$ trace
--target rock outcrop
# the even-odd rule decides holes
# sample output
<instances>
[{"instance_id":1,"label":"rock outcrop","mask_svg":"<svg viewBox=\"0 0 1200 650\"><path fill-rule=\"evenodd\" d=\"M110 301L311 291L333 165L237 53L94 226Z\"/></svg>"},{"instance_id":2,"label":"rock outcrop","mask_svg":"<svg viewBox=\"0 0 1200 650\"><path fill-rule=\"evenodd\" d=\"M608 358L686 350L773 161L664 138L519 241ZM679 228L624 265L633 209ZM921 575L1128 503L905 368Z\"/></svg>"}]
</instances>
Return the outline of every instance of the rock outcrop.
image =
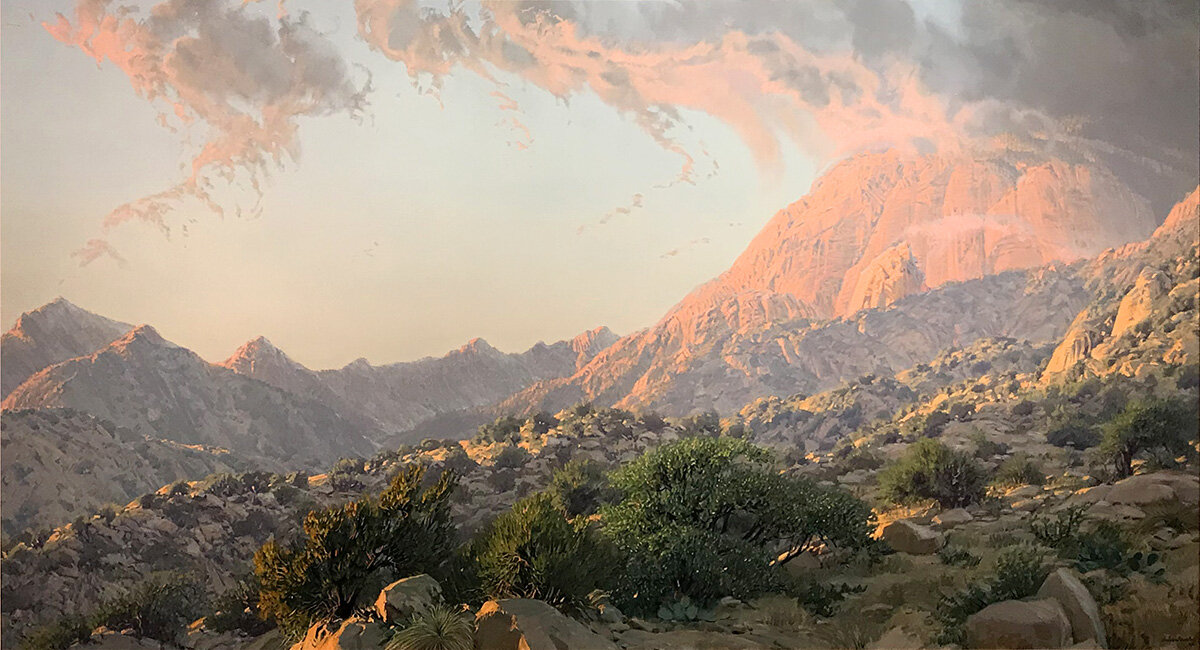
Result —
<instances>
[{"instance_id":1,"label":"rock outcrop","mask_svg":"<svg viewBox=\"0 0 1200 650\"><path fill-rule=\"evenodd\" d=\"M607 639L596 634L578 622L565 616L549 605L541 601L525 599L505 599L485 603L476 614L476 632L475 647L479 650L560 650L566 648L573 650L617 650L617 646Z\"/></svg>"},{"instance_id":2,"label":"rock outcrop","mask_svg":"<svg viewBox=\"0 0 1200 650\"><path fill-rule=\"evenodd\" d=\"M944 545L945 539L943 534L930 528L904 519L892 522L882 528L881 538L896 551L916 555L927 555L935 553Z\"/></svg>"},{"instance_id":3,"label":"rock outcrop","mask_svg":"<svg viewBox=\"0 0 1200 650\"><path fill-rule=\"evenodd\" d=\"M877 256L865 267L856 280L846 310L851 313L866 309L879 309L887 307L907 296L926 290L924 275L913 256L910 244L904 243L892 247Z\"/></svg>"},{"instance_id":4,"label":"rock outcrop","mask_svg":"<svg viewBox=\"0 0 1200 650\"><path fill-rule=\"evenodd\" d=\"M1037 593L1038 598L1056 600L1063 608L1071 626L1074 642L1092 641L1103 648L1107 648L1106 634L1098 606L1093 597L1074 572L1068 569L1061 568L1056 570L1047 577Z\"/></svg>"}]
</instances>

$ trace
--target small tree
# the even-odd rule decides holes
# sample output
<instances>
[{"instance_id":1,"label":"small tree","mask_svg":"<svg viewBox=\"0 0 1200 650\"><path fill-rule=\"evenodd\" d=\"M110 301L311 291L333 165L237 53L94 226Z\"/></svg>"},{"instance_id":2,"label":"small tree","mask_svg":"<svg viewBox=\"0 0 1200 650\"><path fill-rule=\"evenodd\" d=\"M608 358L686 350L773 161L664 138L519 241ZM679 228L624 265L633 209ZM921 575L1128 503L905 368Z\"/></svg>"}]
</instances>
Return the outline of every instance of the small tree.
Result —
<instances>
[{"instance_id":1,"label":"small tree","mask_svg":"<svg viewBox=\"0 0 1200 650\"><path fill-rule=\"evenodd\" d=\"M946 508L961 507L980 500L986 492L987 477L983 468L972 455L950 449L941 442L930 439L922 439L911 445L903 457L880 472L878 480L882 497L896 503L907 503L924 499L933 499Z\"/></svg>"},{"instance_id":2,"label":"small tree","mask_svg":"<svg viewBox=\"0 0 1200 650\"><path fill-rule=\"evenodd\" d=\"M600 463L589 459L577 459L571 461L553 475L547 490L557 505L570 517L587 516L593 514L603 505L615 502L620 495L611 487L603 467Z\"/></svg>"},{"instance_id":3,"label":"small tree","mask_svg":"<svg viewBox=\"0 0 1200 650\"><path fill-rule=\"evenodd\" d=\"M273 616L288 635L299 635L315 622L351 615L360 598L374 586L383 571L393 577L422 573L437 573L451 558L454 536L449 509L449 497L454 485L454 473L446 471L431 487L421 490L425 469L415 464L396 476L379 498L367 497L336 507L309 512L304 521L304 537L300 543L284 548L272 540L263 545L255 555L255 573L261 584L258 606L263 614Z\"/></svg>"},{"instance_id":4,"label":"small tree","mask_svg":"<svg viewBox=\"0 0 1200 650\"><path fill-rule=\"evenodd\" d=\"M543 600L557 607L569 609L583 608L591 591L607 585L607 579L617 565L613 548L583 518L571 521L549 493L539 493L514 505L512 509L492 522L472 544L472 555L476 562L480 585L485 595L492 598L531 598Z\"/></svg>"},{"instance_id":5,"label":"small tree","mask_svg":"<svg viewBox=\"0 0 1200 650\"><path fill-rule=\"evenodd\" d=\"M1101 456L1111 463L1117 476L1122 478L1132 475L1132 462L1139 453L1159 450L1176 455L1190 452L1189 442L1195 439L1197 434L1197 423L1194 409L1175 399L1157 399L1136 402L1128 405L1103 427L1103 435L1099 449Z\"/></svg>"},{"instance_id":6,"label":"small tree","mask_svg":"<svg viewBox=\"0 0 1200 650\"><path fill-rule=\"evenodd\" d=\"M495 467L503 469L514 469L522 466L528 462L531 456L528 451L521 447L514 445L507 445L498 452L495 458Z\"/></svg>"}]
</instances>

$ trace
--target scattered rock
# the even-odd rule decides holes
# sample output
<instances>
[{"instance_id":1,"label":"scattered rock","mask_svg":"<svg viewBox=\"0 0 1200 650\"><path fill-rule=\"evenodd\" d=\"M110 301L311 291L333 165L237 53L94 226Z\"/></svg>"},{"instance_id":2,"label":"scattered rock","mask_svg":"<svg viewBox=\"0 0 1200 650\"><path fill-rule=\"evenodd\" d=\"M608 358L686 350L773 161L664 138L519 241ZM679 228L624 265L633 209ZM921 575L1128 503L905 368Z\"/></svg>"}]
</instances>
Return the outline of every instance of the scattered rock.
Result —
<instances>
[{"instance_id":1,"label":"scattered rock","mask_svg":"<svg viewBox=\"0 0 1200 650\"><path fill-rule=\"evenodd\" d=\"M963 508L956 508L941 513L934 517L933 523L939 527L947 529L973 521L975 519L973 515Z\"/></svg>"},{"instance_id":2,"label":"scattered rock","mask_svg":"<svg viewBox=\"0 0 1200 650\"><path fill-rule=\"evenodd\" d=\"M617 646L607 639L594 633L578 622L565 616L546 603L529 599L506 599L484 603L476 617L476 635L475 646L477 650L562 650L568 648L572 650L617 650Z\"/></svg>"},{"instance_id":3,"label":"scattered rock","mask_svg":"<svg viewBox=\"0 0 1200 650\"><path fill-rule=\"evenodd\" d=\"M315 625L311 627L303 640L292 646L290 650L376 650L382 647L385 640L384 630L379 623L353 617L346 620L335 630L332 625Z\"/></svg>"},{"instance_id":4,"label":"scattered rock","mask_svg":"<svg viewBox=\"0 0 1200 650\"><path fill-rule=\"evenodd\" d=\"M425 574L421 574L396 581L384 588L380 593L375 605L375 613L384 622L398 624L408 620L415 614L427 612L434 606L442 601L441 587L435 579Z\"/></svg>"},{"instance_id":5,"label":"scattered rock","mask_svg":"<svg viewBox=\"0 0 1200 650\"><path fill-rule=\"evenodd\" d=\"M1097 604L1088 590L1071 569L1059 568L1048 576L1037 593L1038 598L1052 598L1061 604L1071 625L1073 639L1077 642L1093 640L1101 647L1107 647L1106 634Z\"/></svg>"},{"instance_id":6,"label":"scattered rock","mask_svg":"<svg viewBox=\"0 0 1200 650\"><path fill-rule=\"evenodd\" d=\"M936 553L944 544L944 535L930 528L912 522L908 520L897 520L884 527L881 533L881 538L897 551L917 555L925 555Z\"/></svg>"},{"instance_id":7,"label":"scattered rock","mask_svg":"<svg viewBox=\"0 0 1200 650\"><path fill-rule=\"evenodd\" d=\"M1023 649L1030 648L1064 648L1072 643L1072 629L1062 606L1055 599L1043 599L1029 602L1010 600L992 604L967 619L965 626L967 648Z\"/></svg>"}]
</instances>

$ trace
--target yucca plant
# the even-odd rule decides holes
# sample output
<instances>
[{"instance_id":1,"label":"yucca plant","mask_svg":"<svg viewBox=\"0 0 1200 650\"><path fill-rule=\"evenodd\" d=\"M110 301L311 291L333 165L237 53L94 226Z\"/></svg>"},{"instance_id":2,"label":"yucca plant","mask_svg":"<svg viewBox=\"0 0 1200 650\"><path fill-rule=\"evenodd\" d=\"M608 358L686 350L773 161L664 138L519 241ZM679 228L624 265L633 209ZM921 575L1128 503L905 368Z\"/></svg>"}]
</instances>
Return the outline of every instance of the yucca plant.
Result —
<instances>
[{"instance_id":1,"label":"yucca plant","mask_svg":"<svg viewBox=\"0 0 1200 650\"><path fill-rule=\"evenodd\" d=\"M436 606L425 612L416 614L407 626L391 638L386 646L388 650L472 650L474 643L474 629L472 623L459 611L443 606Z\"/></svg>"}]
</instances>

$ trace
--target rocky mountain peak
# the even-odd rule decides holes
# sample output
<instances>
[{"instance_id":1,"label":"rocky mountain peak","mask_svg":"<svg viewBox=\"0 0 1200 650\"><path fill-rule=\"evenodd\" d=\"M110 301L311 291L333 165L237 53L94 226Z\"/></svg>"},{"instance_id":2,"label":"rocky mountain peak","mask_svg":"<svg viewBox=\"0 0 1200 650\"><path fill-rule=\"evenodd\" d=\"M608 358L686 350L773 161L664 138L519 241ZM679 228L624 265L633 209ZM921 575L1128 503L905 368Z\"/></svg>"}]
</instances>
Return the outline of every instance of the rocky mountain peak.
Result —
<instances>
[{"instance_id":1,"label":"rocky mountain peak","mask_svg":"<svg viewBox=\"0 0 1200 650\"><path fill-rule=\"evenodd\" d=\"M569 344L571 349L579 355L586 355L589 359L602 350L608 347L620 338L606 326L601 326L582 333L570 340Z\"/></svg>"},{"instance_id":2,"label":"rocky mountain peak","mask_svg":"<svg viewBox=\"0 0 1200 650\"><path fill-rule=\"evenodd\" d=\"M129 330L131 325L103 317L76 306L65 298L60 297L38 308L22 314L11 329L0 338L0 354L3 358L2 371L3 395L7 395L29 377L46 367L72 358L89 354L105 346Z\"/></svg>"},{"instance_id":3,"label":"rocky mountain peak","mask_svg":"<svg viewBox=\"0 0 1200 650\"><path fill-rule=\"evenodd\" d=\"M504 354L495 348L482 338L477 337L471 339L456 351L460 354L470 354L490 356L503 356Z\"/></svg>"},{"instance_id":4,"label":"rocky mountain peak","mask_svg":"<svg viewBox=\"0 0 1200 650\"><path fill-rule=\"evenodd\" d=\"M131 329L122 337L113 341L109 347L118 350L125 350L135 347L176 348L179 347L163 338L153 326L146 324L140 324Z\"/></svg>"}]
</instances>

